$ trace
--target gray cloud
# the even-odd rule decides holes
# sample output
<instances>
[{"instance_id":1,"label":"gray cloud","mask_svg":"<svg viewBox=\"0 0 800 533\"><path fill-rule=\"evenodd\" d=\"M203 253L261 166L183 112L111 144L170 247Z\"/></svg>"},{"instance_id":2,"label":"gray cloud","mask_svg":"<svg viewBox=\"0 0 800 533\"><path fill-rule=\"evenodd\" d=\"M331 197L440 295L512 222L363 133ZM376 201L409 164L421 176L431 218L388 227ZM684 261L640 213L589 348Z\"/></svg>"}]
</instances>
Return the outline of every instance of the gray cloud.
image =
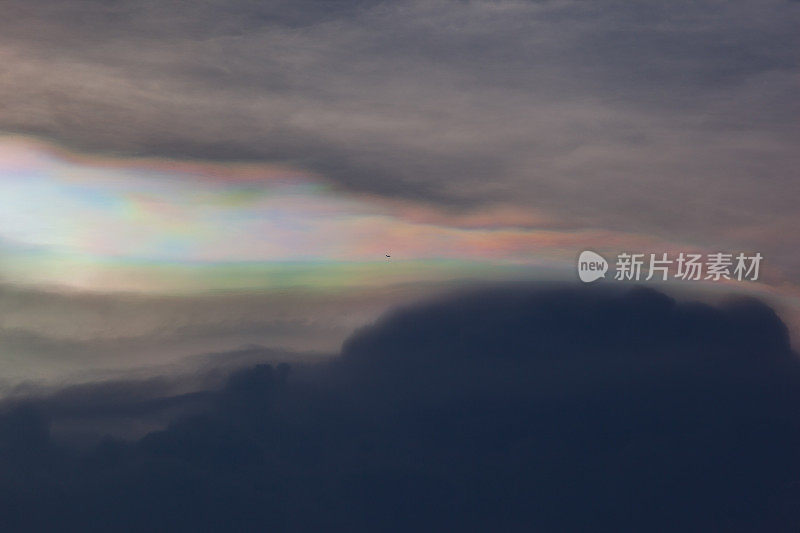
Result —
<instances>
[{"instance_id":1,"label":"gray cloud","mask_svg":"<svg viewBox=\"0 0 800 533\"><path fill-rule=\"evenodd\" d=\"M800 262L787 248L786 237L770 221L776 214L796 223L797 113L797 4L789 2L693 2L653 3L556 1L552 2L200 2L191 5L143 1L115 2L4 1L0 31L0 128L52 137L80 149L127 154L289 163L326 177L348 189L462 207L486 203L514 204L542 210L573 225L636 229L718 243L727 238L742 246L774 248L788 267ZM741 228L755 228L758 238L747 239Z\"/></svg>"},{"instance_id":2,"label":"gray cloud","mask_svg":"<svg viewBox=\"0 0 800 533\"><path fill-rule=\"evenodd\" d=\"M274 354L291 354L291 360L319 359L337 351L342 341L356 328L368 323L390 306L442 290L425 284L415 287L396 286L369 290L317 292L303 291L276 291L220 292L162 295L114 293L106 294L33 289L0 284L0 396L11 394L21 386L46 386L59 383L80 383L92 380L181 374L233 361L244 362L274 358Z\"/></svg>"}]
</instances>

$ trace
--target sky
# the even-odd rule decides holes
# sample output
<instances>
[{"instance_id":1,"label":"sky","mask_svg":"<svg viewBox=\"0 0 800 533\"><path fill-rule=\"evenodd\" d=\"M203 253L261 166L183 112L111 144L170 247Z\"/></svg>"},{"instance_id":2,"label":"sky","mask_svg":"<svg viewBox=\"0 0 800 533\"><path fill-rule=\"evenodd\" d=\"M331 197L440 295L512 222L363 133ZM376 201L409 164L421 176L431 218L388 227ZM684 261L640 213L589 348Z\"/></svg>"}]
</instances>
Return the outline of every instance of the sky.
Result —
<instances>
[{"instance_id":1,"label":"sky","mask_svg":"<svg viewBox=\"0 0 800 533\"><path fill-rule=\"evenodd\" d=\"M797 530L800 504L781 472L797 473L795 403L800 329L800 194L799 1L782 0L638 2L566 0L200 0L0 0L0 465L14 474L1 484L0 527L50 529L67 501L75 529L123 529L114 517L127 517L130 530L152 530L150 519L192 531L206 520L213 529L240 515L242 531L270 524L277 530L387 530L384 519L412 510L439 530L477 524L498 530L570 530L600 519L613 530L694 529ZM609 278L584 286L577 280L576 259L588 249L611 261L621 253L760 253L763 259L757 281L642 281L643 288ZM527 495L553 493L570 503L608 492L609 485L631 501L644 486L634 525L619 522L625 506L609 497L578 514L569 506L526 511ZM205 508L215 485L227 490L217 511L194 514L159 506L175 497L172 484L196 488L178 508ZM455 524L434 502L473 509ZM322 522L302 512L309 484ZM337 479L307 470L313 463L343 473ZM538 423L553 440L513 428ZM656 502L662 498L683 510L671 517ZM742 465L729 479L716 462ZM511 515L504 516L496 494L506 494ZM305 434L330 445L303 447ZM423 530L411 518L392 527ZM147 485L155 487L156 501L141 495ZM599 452L580 447L582 441L598 442ZM122 480L118 492L110 491L107 479ZM115 511L81 514L81 506ZM709 470L709 485L692 473ZM591 471L586 485L568 486ZM49 497L68 486L66 500ZM597 473L622 472L615 482ZM140 513L140 502L162 513ZM703 500L695 509L685 495Z\"/></svg>"},{"instance_id":2,"label":"sky","mask_svg":"<svg viewBox=\"0 0 800 533\"><path fill-rule=\"evenodd\" d=\"M363 298L365 305L351 316L321 318L330 334L241 336L224 347L253 343L325 351L335 350L356 322L367 323L380 310L438 289L477 282L574 279L574 259L585 248L613 256L621 252L759 252L765 257L760 282L733 289L770 297L797 330L800 258L792 228L798 224L796 2L687 2L459 2L200 2L190 8L174 2L5 1L0 29L0 277L5 290L30 303L5 315L0 342L26 362L38 350L20 337L51 343L85 338L87 330L124 340L153 334L126 323L124 304L134 293L158 310L160 329L202 328L206 322L177 317L163 300L178 300L248 331L251 319L224 318L208 301L221 292L235 292L261 309L279 292L292 319L314 321L327 312L311 300ZM32 317L49 297L67 303L62 321L43 330ZM32 373L16 363L9 370L34 379L59 376L45 366ZM87 298L113 311L83 312ZM192 355L198 343L189 338L182 355ZM71 318L94 314L92 327Z\"/></svg>"}]
</instances>

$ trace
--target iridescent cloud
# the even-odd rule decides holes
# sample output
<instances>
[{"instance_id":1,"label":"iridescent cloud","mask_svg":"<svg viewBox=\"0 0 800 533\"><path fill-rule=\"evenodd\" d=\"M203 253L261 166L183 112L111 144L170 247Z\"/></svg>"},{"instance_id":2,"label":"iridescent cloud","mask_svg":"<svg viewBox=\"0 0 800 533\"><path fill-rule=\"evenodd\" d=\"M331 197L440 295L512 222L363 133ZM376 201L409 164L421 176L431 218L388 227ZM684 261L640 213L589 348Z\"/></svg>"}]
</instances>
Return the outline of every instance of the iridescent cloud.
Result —
<instances>
[{"instance_id":1,"label":"iridescent cloud","mask_svg":"<svg viewBox=\"0 0 800 533\"><path fill-rule=\"evenodd\" d=\"M653 242L644 236L616 234L602 230L568 231L550 229L534 214L497 210L452 214L417 206L345 194L319 179L278 167L189 163L155 160L93 159L59 151L27 139L7 137L0 140L0 231L6 263L3 274L12 281L52 283L96 290L167 290L171 288L242 288L279 285L332 285L393 283L461 276L533 275L532 267L553 267L570 259L581 246L612 246L615 242L645 246ZM200 277L187 275L188 271L200 272Z\"/></svg>"},{"instance_id":2,"label":"iridescent cloud","mask_svg":"<svg viewBox=\"0 0 800 533\"><path fill-rule=\"evenodd\" d=\"M622 250L647 251L703 251L697 243L667 241L652 235L595 228L561 229L558 221L536 212L500 206L457 211L419 203L401 202L343 192L322 179L282 166L84 156L23 137L0 137L0 247L3 281L17 284L53 286L98 292L134 291L156 293L197 292L212 290L352 289L464 279L487 281L502 279L574 279L574 259L583 248L614 254ZM744 289L783 297L796 309L797 289L774 274L767 260L764 276L769 285L752 284Z\"/></svg>"}]
</instances>

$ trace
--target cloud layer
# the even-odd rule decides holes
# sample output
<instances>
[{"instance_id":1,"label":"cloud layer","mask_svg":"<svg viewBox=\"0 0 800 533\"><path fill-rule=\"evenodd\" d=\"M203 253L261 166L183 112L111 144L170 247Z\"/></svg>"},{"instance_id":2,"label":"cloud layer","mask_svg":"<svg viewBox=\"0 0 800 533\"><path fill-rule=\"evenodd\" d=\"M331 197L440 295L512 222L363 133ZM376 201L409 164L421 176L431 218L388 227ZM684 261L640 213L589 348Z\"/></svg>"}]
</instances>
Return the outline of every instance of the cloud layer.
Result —
<instances>
[{"instance_id":1,"label":"cloud layer","mask_svg":"<svg viewBox=\"0 0 800 533\"><path fill-rule=\"evenodd\" d=\"M792 1L651 3L556 1L455 2L287 2L207 1L192 5L141 0L113 2L4 1L0 27L0 128L52 137L85 150L182 158L242 159L289 164L326 177L350 189L455 206L508 202L554 214L568 208L570 224L647 228L667 232L704 229L719 238L733 225L759 230L769 217L795 217L797 186L792 177L797 161L796 86L798 5Z\"/></svg>"},{"instance_id":2,"label":"cloud layer","mask_svg":"<svg viewBox=\"0 0 800 533\"><path fill-rule=\"evenodd\" d=\"M719 309L698 303L679 303L652 290L616 291L509 287L459 295L396 312L351 337L335 362L303 367L261 365L233 373L223 388L188 395L154 382L78 388L48 398L7 405L0 422L0 463L2 467L0 518L9 530L57 527L126 530L165 528L172 530L400 531L437 529L525 531L582 529L788 531L800 524L798 489L800 429L796 413L800 372L783 325L771 309L755 301L736 301ZM108 439L79 453L65 446L49 430L74 425L101 428L116 414L116 421L157 421L175 417L169 427L131 442Z\"/></svg>"}]
</instances>

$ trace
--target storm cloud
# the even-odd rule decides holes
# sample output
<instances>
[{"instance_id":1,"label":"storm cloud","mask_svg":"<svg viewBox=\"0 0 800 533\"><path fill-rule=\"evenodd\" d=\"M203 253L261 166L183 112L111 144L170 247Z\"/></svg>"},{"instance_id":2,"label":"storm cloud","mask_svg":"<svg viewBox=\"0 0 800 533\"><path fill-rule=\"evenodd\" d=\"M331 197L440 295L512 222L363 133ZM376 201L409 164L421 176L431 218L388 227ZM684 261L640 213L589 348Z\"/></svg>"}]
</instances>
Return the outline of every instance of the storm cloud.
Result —
<instances>
[{"instance_id":1,"label":"storm cloud","mask_svg":"<svg viewBox=\"0 0 800 533\"><path fill-rule=\"evenodd\" d=\"M783 323L768 306L752 300L736 300L718 308L697 302L679 302L652 290L593 290L512 286L464 293L395 311L349 338L337 360L313 365L259 365L234 372L223 386L186 394L152 383L86 387L43 398L7 403L0 424L0 460L4 471L0 515L4 529L171 530L385 531L444 530L561 531L595 529L622 531L682 530L791 531L800 523L798 385L800 371ZM80 451L65 445L51 430L58 424L107 416L116 411L126 420L172 414L170 426L130 441L110 438Z\"/></svg>"}]
</instances>

